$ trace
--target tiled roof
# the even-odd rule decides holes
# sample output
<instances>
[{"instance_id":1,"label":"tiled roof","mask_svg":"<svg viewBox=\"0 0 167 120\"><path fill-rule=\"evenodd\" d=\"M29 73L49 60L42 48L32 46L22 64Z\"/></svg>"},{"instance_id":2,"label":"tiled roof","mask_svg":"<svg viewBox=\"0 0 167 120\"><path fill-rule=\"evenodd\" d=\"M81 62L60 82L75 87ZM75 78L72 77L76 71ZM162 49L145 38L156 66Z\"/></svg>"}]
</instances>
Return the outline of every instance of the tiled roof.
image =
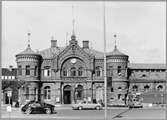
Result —
<instances>
[{"instance_id":1,"label":"tiled roof","mask_svg":"<svg viewBox=\"0 0 167 120\"><path fill-rule=\"evenodd\" d=\"M9 68L3 68L1 69L2 71L2 76L16 76L17 74L17 69L16 68L12 68L11 72Z\"/></svg>"},{"instance_id":2,"label":"tiled roof","mask_svg":"<svg viewBox=\"0 0 167 120\"><path fill-rule=\"evenodd\" d=\"M47 58L51 58L56 55L58 55L61 51L65 49L65 47L52 47L38 52L40 54L41 54L44 59Z\"/></svg>"},{"instance_id":3,"label":"tiled roof","mask_svg":"<svg viewBox=\"0 0 167 120\"><path fill-rule=\"evenodd\" d=\"M94 55L96 58L102 58L103 60L103 52L98 51L93 49L83 49L86 53Z\"/></svg>"},{"instance_id":4,"label":"tiled roof","mask_svg":"<svg viewBox=\"0 0 167 120\"><path fill-rule=\"evenodd\" d=\"M133 63L129 63L131 64L128 64L128 67L132 69L166 69L166 65L164 64L147 64L135 63L137 64Z\"/></svg>"}]
</instances>

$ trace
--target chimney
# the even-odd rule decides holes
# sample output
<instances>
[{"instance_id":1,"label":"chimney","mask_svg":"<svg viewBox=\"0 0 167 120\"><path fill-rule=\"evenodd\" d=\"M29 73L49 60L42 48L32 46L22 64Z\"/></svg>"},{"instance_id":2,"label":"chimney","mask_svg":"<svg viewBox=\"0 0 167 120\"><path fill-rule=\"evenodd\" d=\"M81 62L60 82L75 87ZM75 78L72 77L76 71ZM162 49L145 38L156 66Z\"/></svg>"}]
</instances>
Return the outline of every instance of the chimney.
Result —
<instances>
[{"instance_id":1,"label":"chimney","mask_svg":"<svg viewBox=\"0 0 167 120\"><path fill-rule=\"evenodd\" d=\"M84 49L88 49L89 47L89 41L88 40L84 40L83 43L83 47Z\"/></svg>"},{"instance_id":2,"label":"chimney","mask_svg":"<svg viewBox=\"0 0 167 120\"><path fill-rule=\"evenodd\" d=\"M57 40L51 40L51 48L56 47L57 47Z\"/></svg>"}]
</instances>

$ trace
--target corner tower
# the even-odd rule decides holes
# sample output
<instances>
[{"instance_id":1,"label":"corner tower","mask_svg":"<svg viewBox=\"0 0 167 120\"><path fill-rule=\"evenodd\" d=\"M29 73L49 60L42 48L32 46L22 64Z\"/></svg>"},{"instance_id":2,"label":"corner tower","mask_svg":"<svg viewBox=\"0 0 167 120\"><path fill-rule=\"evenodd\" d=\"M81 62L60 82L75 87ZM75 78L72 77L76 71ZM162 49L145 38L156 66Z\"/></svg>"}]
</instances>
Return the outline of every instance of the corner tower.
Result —
<instances>
[{"instance_id":1,"label":"corner tower","mask_svg":"<svg viewBox=\"0 0 167 120\"><path fill-rule=\"evenodd\" d=\"M33 51L30 46L30 43L28 42L28 45L26 49L20 53L16 55L16 60L18 69L17 76L18 80L19 80L21 85L19 94L21 94L18 96L23 96L20 101L22 103L23 103L30 100L39 100L38 94L39 92L39 87L40 73L41 55ZM30 37L30 33L28 33L28 37ZM29 39L27 40L30 41Z\"/></svg>"},{"instance_id":2,"label":"corner tower","mask_svg":"<svg viewBox=\"0 0 167 120\"><path fill-rule=\"evenodd\" d=\"M108 93L108 102L111 103L122 104L126 104L126 98L128 91L128 82L129 82L127 78L127 72L128 60L129 56L119 51L115 43L115 47L113 51L107 54L106 59L107 57L107 71Z\"/></svg>"}]
</instances>

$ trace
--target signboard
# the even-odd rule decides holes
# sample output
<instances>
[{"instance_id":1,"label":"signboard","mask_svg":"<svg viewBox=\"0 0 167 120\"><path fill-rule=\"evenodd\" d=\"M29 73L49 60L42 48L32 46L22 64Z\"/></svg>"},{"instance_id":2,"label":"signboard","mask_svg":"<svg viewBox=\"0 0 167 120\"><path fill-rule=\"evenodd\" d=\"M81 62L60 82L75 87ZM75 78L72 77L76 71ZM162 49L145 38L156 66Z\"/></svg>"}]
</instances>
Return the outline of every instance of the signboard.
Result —
<instances>
[{"instance_id":1,"label":"signboard","mask_svg":"<svg viewBox=\"0 0 167 120\"><path fill-rule=\"evenodd\" d=\"M11 112L12 110L11 106L7 106L7 112Z\"/></svg>"}]
</instances>

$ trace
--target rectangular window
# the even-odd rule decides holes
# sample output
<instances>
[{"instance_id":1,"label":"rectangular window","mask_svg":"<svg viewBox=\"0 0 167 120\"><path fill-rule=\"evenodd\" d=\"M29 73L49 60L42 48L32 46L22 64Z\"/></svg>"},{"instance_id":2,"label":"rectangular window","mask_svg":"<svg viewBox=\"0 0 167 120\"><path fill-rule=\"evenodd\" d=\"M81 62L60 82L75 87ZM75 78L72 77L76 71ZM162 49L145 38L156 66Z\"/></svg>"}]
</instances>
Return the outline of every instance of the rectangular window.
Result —
<instances>
[{"instance_id":1,"label":"rectangular window","mask_svg":"<svg viewBox=\"0 0 167 120\"><path fill-rule=\"evenodd\" d=\"M121 73L121 66L118 66L118 68L117 73Z\"/></svg>"},{"instance_id":2,"label":"rectangular window","mask_svg":"<svg viewBox=\"0 0 167 120\"><path fill-rule=\"evenodd\" d=\"M109 76L112 76L113 74L113 66L109 66Z\"/></svg>"},{"instance_id":3,"label":"rectangular window","mask_svg":"<svg viewBox=\"0 0 167 120\"><path fill-rule=\"evenodd\" d=\"M35 66L34 71L34 76L37 76L37 66Z\"/></svg>"},{"instance_id":4,"label":"rectangular window","mask_svg":"<svg viewBox=\"0 0 167 120\"><path fill-rule=\"evenodd\" d=\"M18 75L22 75L22 66L20 66L22 65L18 66Z\"/></svg>"},{"instance_id":5,"label":"rectangular window","mask_svg":"<svg viewBox=\"0 0 167 120\"><path fill-rule=\"evenodd\" d=\"M30 66L28 64L26 67L26 75L30 75Z\"/></svg>"},{"instance_id":6,"label":"rectangular window","mask_svg":"<svg viewBox=\"0 0 167 120\"><path fill-rule=\"evenodd\" d=\"M47 77L51 76L51 70L49 66L45 66L44 69L44 76Z\"/></svg>"},{"instance_id":7,"label":"rectangular window","mask_svg":"<svg viewBox=\"0 0 167 120\"><path fill-rule=\"evenodd\" d=\"M29 97L29 87L27 87L26 90L26 98L28 101Z\"/></svg>"}]
</instances>

